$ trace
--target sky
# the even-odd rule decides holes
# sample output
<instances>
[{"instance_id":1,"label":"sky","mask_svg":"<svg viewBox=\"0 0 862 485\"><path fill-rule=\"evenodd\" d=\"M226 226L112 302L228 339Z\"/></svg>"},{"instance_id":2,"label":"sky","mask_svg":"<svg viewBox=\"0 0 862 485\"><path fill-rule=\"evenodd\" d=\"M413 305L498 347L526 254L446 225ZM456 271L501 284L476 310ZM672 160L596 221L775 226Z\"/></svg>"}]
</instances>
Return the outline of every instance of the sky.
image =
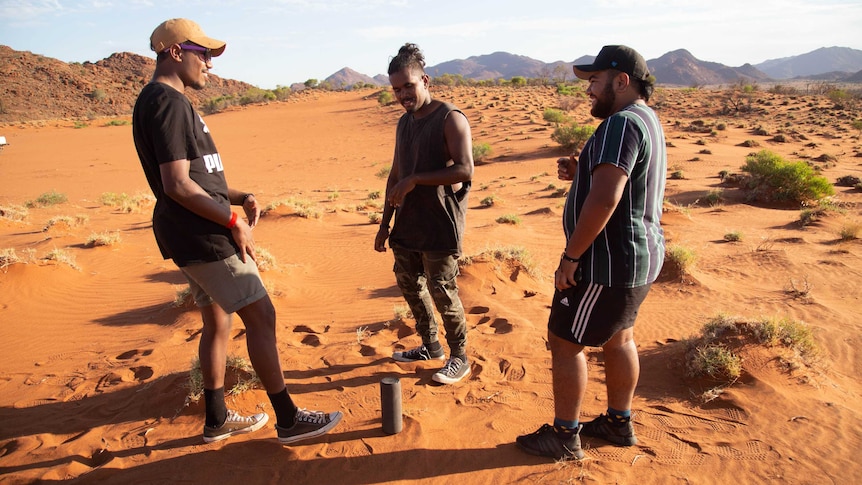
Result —
<instances>
[{"instance_id":1,"label":"sky","mask_svg":"<svg viewBox=\"0 0 862 485\"><path fill-rule=\"evenodd\" d=\"M862 49L862 0L723 0L719 1L647 0L454 0L226 0L157 2L149 0L0 0L0 43L19 51L27 51L67 62L96 62L116 52L130 52L154 58L148 38L159 22L180 16L198 22L209 36L228 42L224 55L214 59L213 72L220 77L244 81L267 90L313 79L322 80L346 66L370 77L385 73L390 59L406 41L418 44L424 53L427 67L452 60L504 51L546 62L562 61L571 62L584 55L596 55L604 44L625 44L635 48L649 61L676 49L686 49L698 59L734 67L808 53L819 48L836 46Z\"/></svg>"}]
</instances>

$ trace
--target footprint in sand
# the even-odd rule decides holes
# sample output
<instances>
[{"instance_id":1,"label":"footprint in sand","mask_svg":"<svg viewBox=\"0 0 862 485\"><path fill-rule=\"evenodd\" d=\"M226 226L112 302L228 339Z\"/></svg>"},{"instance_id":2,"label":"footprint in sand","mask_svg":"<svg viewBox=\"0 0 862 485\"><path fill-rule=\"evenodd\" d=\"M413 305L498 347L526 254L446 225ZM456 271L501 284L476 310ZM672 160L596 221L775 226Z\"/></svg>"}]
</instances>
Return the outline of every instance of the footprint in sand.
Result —
<instances>
[{"instance_id":1,"label":"footprint in sand","mask_svg":"<svg viewBox=\"0 0 862 485\"><path fill-rule=\"evenodd\" d=\"M503 318L496 318L490 326L495 329L495 334L507 334L513 331L513 326L507 319Z\"/></svg>"},{"instance_id":2,"label":"footprint in sand","mask_svg":"<svg viewBox=\"0 0 862 485\"><path fill-rule=\"evenodd\" d=\"M142 356L143 357L151 355L153 351L152 349L138 350L140 349L132 349L121 354L115 357L116 360L129 360L134 358L138 356Z\"/></svg>"},{"instance_id":3,"label":"footprint in sand","mask_svg":"<svg viewBox=\"0 0 862 485\"><path fill-rule=\"evenodd\" d=\"M499 363L500 372L507 381L522 381L526 374L525 369L522 365L513 366L507 359L502 359Z\"/></svg>"},{"instance_id":4,"label":"footprint in sand","mask_svg":"<svg viewBox=\"0 0 862 485\"><path fill-rule=\"evenodd\" d=\"M309 334L304 337L301 341L302 344L314 347L317 347L321 345L320 339L317 335L313 334Z\"/></svg>"}]
</instances>

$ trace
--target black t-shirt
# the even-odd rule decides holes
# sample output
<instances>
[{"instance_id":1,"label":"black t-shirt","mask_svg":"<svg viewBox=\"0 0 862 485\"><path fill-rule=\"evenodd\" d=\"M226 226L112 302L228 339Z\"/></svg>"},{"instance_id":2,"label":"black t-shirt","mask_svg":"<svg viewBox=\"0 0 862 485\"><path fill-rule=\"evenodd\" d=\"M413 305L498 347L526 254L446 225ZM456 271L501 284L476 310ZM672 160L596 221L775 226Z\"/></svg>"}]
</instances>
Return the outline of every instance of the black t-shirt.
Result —
<instances>
[{"instance_id":1,"label":"black t-shirt","mask_svg":"<svg viewBox=\"0 0 862 485\"><path fill-rule=\"evenodd\" d=\"M456 192L451 185L418 185L404 197L402 203L395 211L395 221L390 237L390 245L416 251L461 253L467 206L467 196L472 182L468 181L461 184L461 188ZM448 103L441 103L434 111L420 119L415 119L412 113L406 113L400 118L396 131L396 144L394 161L400 181L413 174L440 170L452 164L448 152L444 133L446 120L456 111L462 114L456 107Z\"/></svg>"},{"instance_id":2,"label":"black t-shirt","mask_svg":"<svg viewBox=\"0 0 862 485\"><path fill-rule=\"evenodd\" d=\"M160 164L185 159L190 161L189 176L215 200L229 209L228 190L220 157L206 123L193 107L184 94L165 84L153 82L143 88L134 107L133 118L133 134L135 146L148 182L156 199L153 215L153 230L162 255L166 259L170 258L179 266L222 260L239 252L229 229L189 211L164 193L160 171Z\"/></svg>"}]
</instances>

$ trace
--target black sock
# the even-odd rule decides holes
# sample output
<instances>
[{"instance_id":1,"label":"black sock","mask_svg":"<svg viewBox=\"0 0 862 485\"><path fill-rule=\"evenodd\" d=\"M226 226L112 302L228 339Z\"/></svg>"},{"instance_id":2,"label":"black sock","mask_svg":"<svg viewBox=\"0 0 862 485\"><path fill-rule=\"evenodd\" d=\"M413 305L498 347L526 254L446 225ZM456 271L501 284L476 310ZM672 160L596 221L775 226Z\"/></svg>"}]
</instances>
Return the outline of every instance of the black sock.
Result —
<instances>
[{"instance_id":1,"label":"black sock","mask_svg":"<svg viewBox=\"0 0 862 485\"><path fill-rule=\"evenodd\" d=\"M424 344L427 350L431 353L435 353L439 352L442 348L442 347L439 341L435 341L433 342Z\"/></svg>"},{"instance_id":2,"label":"black sock","mask_svg":"<svg viewBox=\"0 0 862 485\"><path fill-rule=\"evenodd\" d=\"M295 423L295 417L297 408L285 387L281 392L274 394L267 393L276 414L277 425L282 428L291 428Z\"/></svg>"},{"instance_id":3,"label":"black sock","mask_svg":"<svg viewBox=\"0 0 862 485\"><path fill-rule=\"evenodd\" d=\"M224 387L212 390L208 389L204 389L204 394L206 421L205 422L206 426L217 428L223 425L227 416L227 410L224 398Z\"/></svg>"}]
</instances>

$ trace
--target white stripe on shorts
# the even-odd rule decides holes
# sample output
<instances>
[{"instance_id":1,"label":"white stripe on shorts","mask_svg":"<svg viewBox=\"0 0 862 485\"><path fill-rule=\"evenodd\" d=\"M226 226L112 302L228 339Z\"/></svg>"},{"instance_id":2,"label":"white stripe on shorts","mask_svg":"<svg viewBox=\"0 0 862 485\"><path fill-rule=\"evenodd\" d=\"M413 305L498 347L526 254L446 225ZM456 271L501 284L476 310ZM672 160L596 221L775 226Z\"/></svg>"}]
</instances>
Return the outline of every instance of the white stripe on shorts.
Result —
<instances>
[{"instance_id":1,"label":"white stripe on shorts","mask_svg":"<svg viewBox=\"0 0 862 485\"><path fill-rule=\"evenodd\" d=\"M591 313L599 297L602 290L602 286L591 282L589 282L583 298L580 301L576 310L574 320L571 329L572 333L576 340L581 341L586 330L590 319Z\"/></svg>"}]
</instances>

